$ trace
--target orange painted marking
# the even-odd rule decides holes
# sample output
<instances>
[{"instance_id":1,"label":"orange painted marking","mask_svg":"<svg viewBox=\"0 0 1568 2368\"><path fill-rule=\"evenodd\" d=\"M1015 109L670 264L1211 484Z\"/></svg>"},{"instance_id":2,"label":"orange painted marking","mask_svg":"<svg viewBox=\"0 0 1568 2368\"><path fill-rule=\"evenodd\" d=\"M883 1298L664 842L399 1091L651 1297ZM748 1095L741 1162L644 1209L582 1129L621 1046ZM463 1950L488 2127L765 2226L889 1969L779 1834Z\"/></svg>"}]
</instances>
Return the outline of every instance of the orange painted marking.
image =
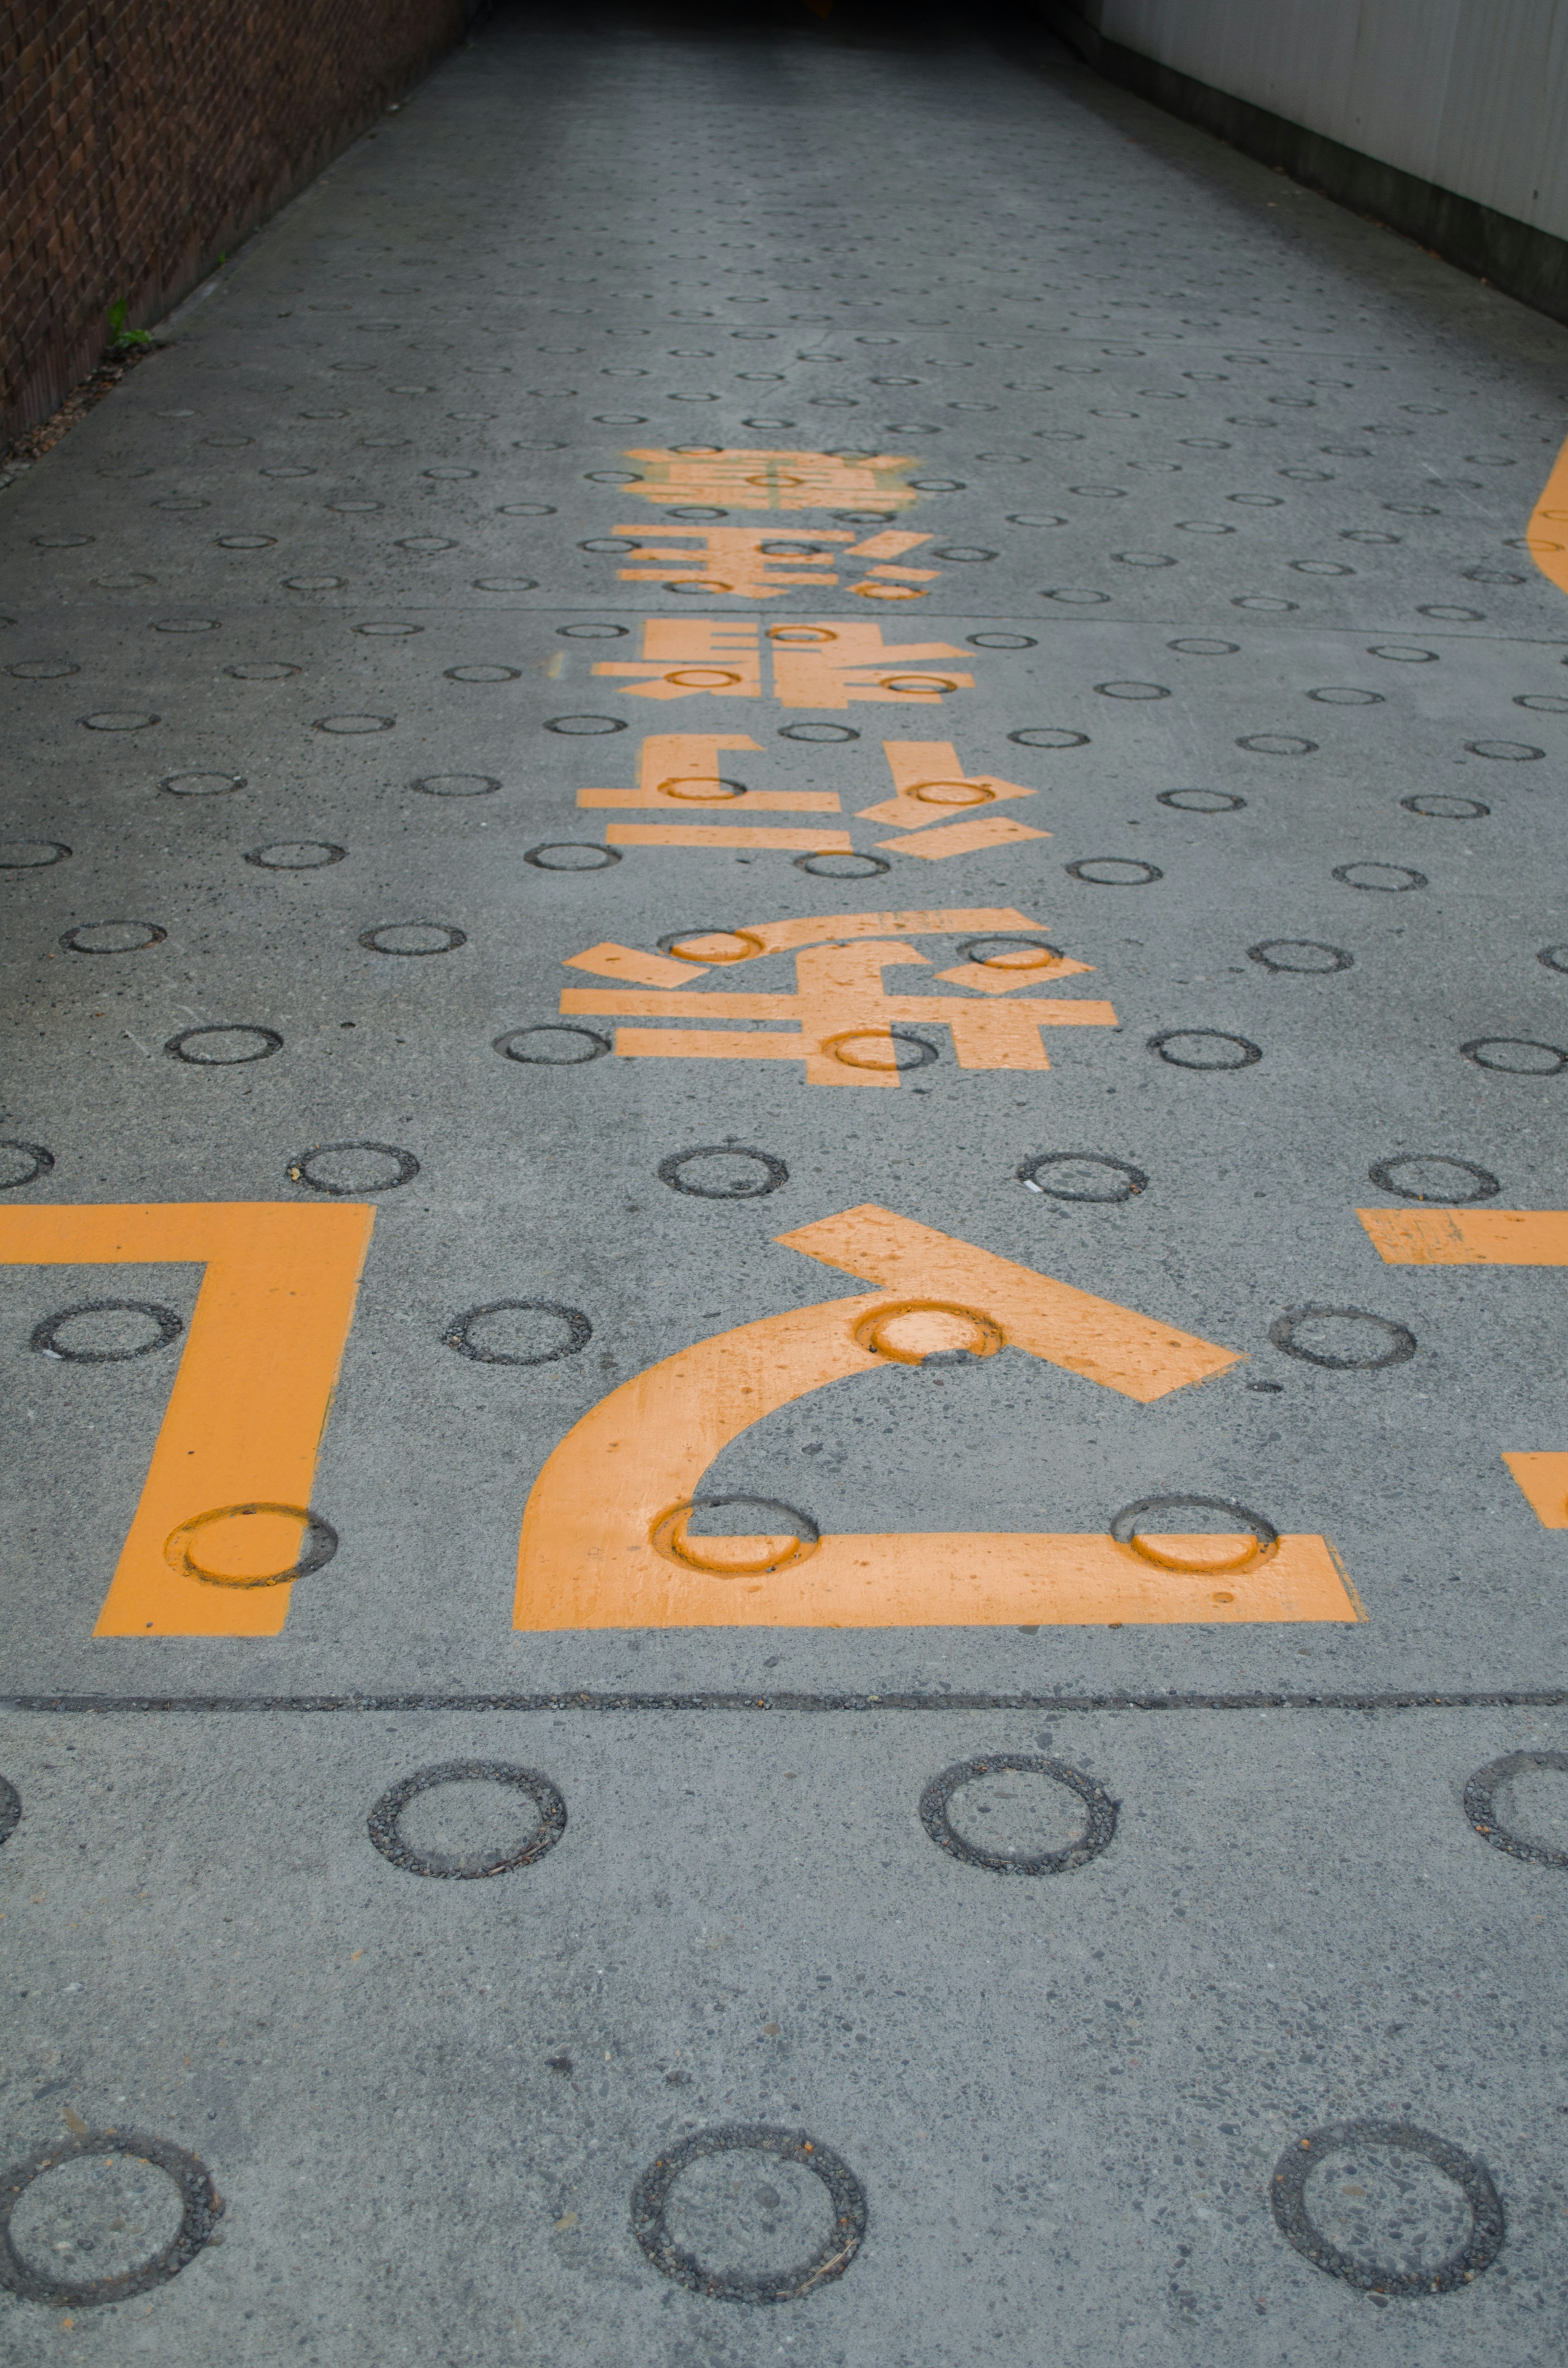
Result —
<instances>
[{"instance_id":1,"label":"orange painted marking","mask_svg":"<svg viewBox=\"0 0 1568 2368\"><path fill-rule=\"evenodd\" d=\"M777 1315L694 1345L625 1383L580 1420L550 1457L529 1497L520 1537L515 1626L527 1630L744 1625L864 1626L1139 1622L1355 1621L1363 1616L1329 1546L1320 1536L1287 1535L1267 1554L1249 1538L1143 1538L1141 1552L1099 1534L936 1533L714 1538L690 1534L689 1517L708 1469L727 1444L776 1409L826 1386L960 1340L984 1355L1010 1343L1144 1402L1230 1365L1235 1354L896 1216L867 1206L780 1238L858 1275L874 1272L892 1288Z\"/></svg>"},{"instance_id":2,"label":"orange painted marking","mask_svg":"<svg viewBox=\"0 0 1568 2368\"><path fill-rule=\"evenodd\" d=\"M1568 1211L1382 1210L1358 1210L1358 1215L1386 1263L1551 1266L1568 1265Z\"/></svg>"},{"instance_id":3,"label":"orange painted marking","mask_svg":"<svg viewBox=\"0 0 1568 2368\"><path fill-rule=\"evenodd\" d=\"M937 973L939 979L990 996L1018 992L1020 988L1046 978L1060 978L1077 973L1089 974L1095 967L1068 957L1047 954L1042 960L1027 967L1006 969L995 963L965 962Z\"/></svg>"},{"instance_id":4,"label":"orange painted marking","mask_svg":"<svg viewBox=\"0 0 1568 2368\"><path fill-rule=\"evenodd\" d=\"M649 986L683 985L694 977L706 974L704 966L674 961L666 957L606 941L575 956L563 958L565 965L592 974Z\"/></svg>"},{"instance_id":5,"label":"orange painted marking","mask_svg":"<svg viewBox=\"0 0 1568 2368\"><path fill-rule=\"evenodd\" d=\"M970 822L950 824L917 836L877 840L878 848L927 860L939 860L1027 840L1048 837L1051 834L1004 815L985 816Z\"/></svg>"},{"instance_id":6,"label":"orange painted marking","mask_svg":"<svg viewBox=\"0 0 1568 2368\"><path fill-rule=\"evenodd\" d=\"M756 791L722 771L721 752L735 750L761 753L757 742L744 734L651 734L642 741L637 788L580 789L575 799L579 809L657 810L676 814L744 805L748 811L841 812L840 796L831 791L802 792Z\"/></svg>"},{"instance_id":7,"label":"orange painted marking","mask_svg":"<svg viewBox=\"0 0 1568 2368\"><path fill-rule=\"evenodd\" d=\"M850 461L825 452L729 448L713 454L684 454L670 450L633 449L625 455L642 465L642 483L630 490L638 497L663 504L696 504L771 511L860 507L903 507L918 499L915 490L900 482L901 473L916 464L914 455L874 455Z\"/></svg>"},{"instance_id":8,"label":"orange painted marking","mask_svg":"<svg viewBox=\"0 0 1568 2368\"><path fill-rule=\"evenodd\" d=\"M786 706L840 711L853 702L868 700L908 704L934 704L957 689L973 687L973 674L954 669L949 661L968 657L965 648L938 642L884 643L881 625L873 620L838 618L774 623L766 633L773 656L774 698Z\"/></svg>"},{"instance_id":9,"label":"orange painted marking","mask_svg":"<svg viewBox=\"0 0 1568 2368\"><path fill-rule=\"evenodd\" d=\"M1568 1267L1568 1211L1358 1210L1358 1215L1385 1262L1426 1265L1473 1265L1528 1267ZM1568 1529L1568 1452L1505 1451L1502 1459L1544 1527Z\"/></svg>"},{"instance_id":10,"label":"orange painted marking","mask_svg":"<svg viewBox=\"0 0 1568 2368\"><path fill-rule=\"evenodd\" d=\"M860 818L911 831L950 821L966 811L1038 794L1033 790L991 775L967 774L951 743L885 741L882 745L895 783L895 796L858 811Z\"/></svg>"},{"instance_id":11,"label":"orange painted marking","mask_svg":"<svg viewBox=\"0 0 1568 2368\"><path fill-rule=\"evenodd\" d=\"M882 968L926 963L927 958L913 946L870 941L801 948L797 954L796 994L566 989L560 998L562 1014L687 1019L793 1020L801 1027L798 1037L750 1034L727 1029L708 1034L628 1030L618 1031L616 1053L628 1057L802 1058L810 1085L897 1087L899 1052L889 1032L901 1023L918 1022L948 1028L960 1068L1045 1071L1051 1065L1040 1034L1044 1026L1116 1026L1116 1014L1109 1003L1038 997L971 1003L960 998L889 995L881 987ZM707 940L694 939L693 951L707 951Z\"/></svg>"},{"instance_id":12,"label":"orange painted marking","mask_svg":"<svg viewBox=\"0 0 1568 2368\"><path fill-rule=\"evenodd\" d=\"M676 617L644 619L641 658L634 660L595 662L595 676L628 677L628 695L665 700L700 695L756 699L762 696L761 655L756 620Z\"/></svg>"},{"instance_id":13,"label":"orange painted marking","mask_svg":"<svg viewBox=\"0 0 1568 2368\"><path fill-rule=\"evenodd\" d=\"M1568 1453L1558 1452L1504 1452L1503 1459L1541 1524L1550 1529L1568 1529Z\"/></svg>"},{"instance_id":14,"label":"orange painted marking","mask_svg":"<svg viewBox=\"0 0 1568 2368\"><path fill-rule=\"evenodd\" d=\"M291 1586L265 1580L298 1559L319 1447L350 1325L375 1212L370 1205L196 1204L38 1208L0 1212L0 1260L11 1264L202 1263L206 1269L143 1489L95 1632L97 1635L251 1635L278 1634L287 1618ZM189 1557L224 1580L202 1580L183 1567Z\"/></svg>"},{"instance_id":15,"label":"orange painted marking","mask_svg":"<svg viewBox=\"0 0 1568 2368\"><path fill-rule=\"evenodd\" d=\"M1538 568L1559 590L1568 593L1568 441L1559 452L1548 481L1537 503L1527 530L1527 546Z\"/></svg>"},{"instance_id":16,"label":"orange painted marking","mask_svg":"<svg viewBox=\"0 0 1568 2368\"><path fill-rule=\"evenodd\" d=\"M852 840L846 831L824 828L803 829L728 826L715 823L690 825L608 825L605 842L612 846L638 845L690 848L733 847L815 852L853 852ZM761 798L751 803L764 806L770 802Z\"/></svg>"},{"instance_id":17,"label":"orange painted marking","mask_svg":"<svg viewBox=\"0 0 1568 2368\"><path fill-rule=\"evenodd\" d=\"M832 941L926 934L1013 934L1035 931L1043 926L1013 908L983 907L846 914L747 924L738 930L712 935L697 934L682 943L695 960L733 964L769 954Z\"/></svg>"}]
</instances>

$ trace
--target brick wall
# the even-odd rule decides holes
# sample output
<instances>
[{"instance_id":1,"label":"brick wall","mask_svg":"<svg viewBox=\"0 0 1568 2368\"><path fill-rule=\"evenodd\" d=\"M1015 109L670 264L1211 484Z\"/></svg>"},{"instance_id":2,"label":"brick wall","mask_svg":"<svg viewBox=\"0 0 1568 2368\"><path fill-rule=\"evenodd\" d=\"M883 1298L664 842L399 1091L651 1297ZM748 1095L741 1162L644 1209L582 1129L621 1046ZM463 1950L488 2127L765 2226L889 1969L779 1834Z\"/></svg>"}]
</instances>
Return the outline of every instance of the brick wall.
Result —
<instances>
[{"instance_id":1,"label":"brick wall","mask_svg":"<svg viewBox=\"0 0 1568 2368\"><path fill-rule=\"evenodd\" d=\"M109 304L124 300L131 327L153 322L250 230L298 189L462 33L473 0L0 0L0 448L49 413L100 355Z\"/></svg>"}]
</instances>

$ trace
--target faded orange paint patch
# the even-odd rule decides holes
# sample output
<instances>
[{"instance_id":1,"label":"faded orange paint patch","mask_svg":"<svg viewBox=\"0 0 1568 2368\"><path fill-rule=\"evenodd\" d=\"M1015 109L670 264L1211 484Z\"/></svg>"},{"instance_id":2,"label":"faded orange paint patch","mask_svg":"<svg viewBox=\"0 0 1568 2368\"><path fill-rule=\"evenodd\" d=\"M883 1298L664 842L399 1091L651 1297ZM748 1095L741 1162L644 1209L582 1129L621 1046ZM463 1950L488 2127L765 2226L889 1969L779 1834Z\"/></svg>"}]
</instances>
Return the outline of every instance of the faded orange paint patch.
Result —
<instances>
[{"instance_id":1,"label":"faded orange paint patch","mask_svg":"<svg viewBox=\"0 0 1568 2368\"><path fill-rule=\"evenodd\" d=\"M1568 1212L1411 1210L1358 1210L1357 1213L1383 1259L1389 1263L1557 1266L1568 1264Z\"/></svg>"},{"instance_id":2,"label":"faded orange paint patch","mask_svg":"<svg viewBox=\"0 0 1568 2368\"><path fill-rule=\"evenodd\" d=\"M257 1635L278 1634L287 1619L291 1586L269 1579L298 1559L318 1452L350 1326L375 1209L359 1204L200 1203L40 1208L0 1212L0 1261L10 1264L201 1263L206 1269L144 1486L94 1634ZM189 1576L193 1565L213 1577Z\"/></svg>"},{"instance_id":3,"label":"faded orange paint patch","mask_svg":"<svg viewBox=\"0 0 1568 2368\"><path fill-rule=\"evenodd\" d=\"M1526 544L1538 568L1562 591L1568 594L1568 442L1563 443L1548 481L1538 500L1527 530Z\"/></svg>"},{"instance_id":4,"label":"faded orange paint patch","mask_svg":"<svg viewBox=\"0 0 1568 2368\"><path fill-rule=\"evenodd\" d=\"M917 491L902 482L903 472L915 465L915 455L873 455L851 461L823 452L737 448L703 452L636 448L625 455L642 467L642 482L629 489L641 498L666 504L696 504L784 512L820 507L903 507L917 500Z\"/></svg>"}]
</instances>

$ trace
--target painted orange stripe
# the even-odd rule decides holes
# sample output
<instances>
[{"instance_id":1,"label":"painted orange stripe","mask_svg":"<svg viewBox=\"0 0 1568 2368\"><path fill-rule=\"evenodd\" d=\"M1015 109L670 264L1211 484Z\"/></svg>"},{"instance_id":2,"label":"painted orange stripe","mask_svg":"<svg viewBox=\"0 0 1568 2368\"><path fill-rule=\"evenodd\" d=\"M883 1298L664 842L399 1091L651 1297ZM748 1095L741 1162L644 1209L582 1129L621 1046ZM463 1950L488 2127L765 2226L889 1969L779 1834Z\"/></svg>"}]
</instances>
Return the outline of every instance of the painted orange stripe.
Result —
<instances>
[{"instance_id":1,"label":"painted orange stripe","mask_svg":"<svg viewBox=\"0 0 1568 2368\"><path fill-rule=\"evenodd\" d=\"M1408 1210L1358 1210L1358 1215L1384 1260L1392 1264L1568 1266L1568 1211L1467 1211L1412 1209Z\"/></svg>"},{"instance_id":2,"label":"painted orange stripe","mask_svg":"<svg viewBox=\"0 0 1568 2368\"><path fill-rule=\"evenodd\" d=\"M640 845L691 848L738 847L812 852L853 852L852 839L847 832L825 828L807 829L747 828L708 823L694 825L640 825L614 824L607 825L606 839L610 846Z\"/></svg>"},{"instance_id":3,"label":"painted orange stripe","mask_svg":"<svg viewBox=\"0 0 1568 2368\"><path fill-rule=\"evenodd\" d=\"M1540 571L1562 591L1568 593L1568 440L1556 458L1552 472L1536 504L1527 532L1527 546Z\"/></svg>"},{"instance_id":4,"label":"painted orange stripe","mask_svg":"<svg viewBox=\"0 0 1568 2368\"><path fill-rule=\"evenodd\" d=\"M1241 1353L1220 1347L870 1203L866 1204L779 1236L778 1242L843 1271L912 1297L950 1299L983 1311L1014 1346L1144 1404L1230 1368Z\"/></svg>"},{"instance_id":5,"label":"painted orange stripe","mask_svg":"<svg viewBox=\"0 0 1568 2368\"><path fill-rule=\"evenodd\" d=\"M166 1559L166 1543L183 1521L222 1508L263 1502L308 1508L317 1454L350 1325L375 1212L369 1205L208 1204L42 1208L0 1212L0 1261L11 1264L200 1263L206 1270L143 1488L95 1634L240 1635L278 1634L285 1622L290 1586L223 1587L180 1576ZM269 1521L270 1533L290 1532L295 1555L301 1525ZM230 1568L212 1536L210 1566Z\"/></svg>"},{"instance_id":6,"label":"painted orange stripe","mask_svg":"<svg viewBox=\"0 0 1568 2368\"><path fill-rule=\"evenodd\" d=\"M940 860L1029 839L1047 837L1051 834L1003 815L988 815L967 822L960 822L921 832L919 836L878 840L878 848L931 860Z\"/></svg>"}]
</instances>

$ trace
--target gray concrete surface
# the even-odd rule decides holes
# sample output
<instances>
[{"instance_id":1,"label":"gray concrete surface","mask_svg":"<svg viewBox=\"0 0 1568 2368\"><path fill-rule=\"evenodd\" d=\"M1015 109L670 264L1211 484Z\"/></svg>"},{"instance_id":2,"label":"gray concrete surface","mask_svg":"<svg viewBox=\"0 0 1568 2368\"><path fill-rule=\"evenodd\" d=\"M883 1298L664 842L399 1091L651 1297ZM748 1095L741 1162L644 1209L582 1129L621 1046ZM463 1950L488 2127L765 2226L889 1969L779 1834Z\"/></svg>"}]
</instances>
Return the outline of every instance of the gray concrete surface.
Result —
<instances>
[{"instance_id":1,"label":"gray concrete surface","mask_svg":"<svg viewBox=\"0 0 1568 2368\"><path fill-rule=\"evenodd\" d=\"M198 1263L0 1265L8 1539L1 1768L21 1802L0 1860L10 1984L2 2159L96 2141L17 2189L2 2343L17 2362L761 2363L1534 2363L1558 2360L1568 2278L1568 2105L1561 2044L1563 1773L1549 1762L1464 1800L1481 1767L1568 1748L1565 1553L1501 1457L1565 1450L1560 1277L1542 1266L1384 1264L1356 1210L1420 1211L1369 1169L1422 1155L1486 1170L1494 1211L1558 1206L1568 1049L1560 862L1568 609L1523 541L1567 427L1563 330L1094 80L1016 27L969 38L854 17L701 21L634 13L501 17L245 249L114 395L3 495L7 1054L0 1133L52 1156L0 1212L214 1202L373 1208L374 1230L310 1497L340 1541L273 1634L93 1634L150 1465L185 1336L117 1362L51 1358L31 1344L51 1315L108 1296L195 1316ZM1234 1501L1338 1554L1364 1618L1219 1616L875 1624L511 1626L519 1522L546 1458L607 1394L694 1343L869 1288L778 1238L866 1202L1235 1352L1230 1370L1144 1405L1028 1352L878 1369L793 1399L722 1446L701 1490L795 1507L825 1536L1104 1538L1119 1508L1170 1493ZM961 1068L944 1024L896 1091L830 1090L795 1062L613 1057L545 1067L494 1049L610 981L568 957L789 919L1007 910L1083 965L1117 1025L1047 1030L1051 1070ZM866 2235L840 2274L772 2305L682 2285L638 2242L637 2182L682 2140L741 2124L802 2132L860 2181ZM638 658L646 619L867 623L974 678L940 699L791 709L769 692L653 701L593 665ZM826 825L888 865L802 872L791 848L625 846L601 869L549 871L526 856L668 815L577 808L579 790L632 786L650 734L746 734L746 794L837 794ZM619 580L634 536L710 522L809 542L849 512L938 574L906 603L804 585L762 600ZM540 1771L566 1806L552 1846L483 1880L424 1879L374 1848L367 1822L392 1786L453 1763ZM1088 1861L1028 1877L938 1850L918 1812L931 1779L1000 1751L1081 1770L1115 1833ZM843 2237L805 2159L724 2151L679 2170L666 2233L715 2275L780 2276ZM707 448L909 454L920 498L762 512L638 493L635 451ZM1046 834L935 862L888 848L886 739L951 742L965 770L1035 792L996 810ZM954 1794L953 1825L993 1854L1071 1852L1087 1809L1048 1771L986 1772ZM409 1801L403 1839L491 1864L527 1844L531 1797L475 1776ZM177 2190L115 2145L129 2131L198 2157L216 2186L178 2274L73 2303L71 2283L133 2271L176 2234ZM454 1354L454 1319L504 1299L579 1310L590 1337L524 1367ZM1345 2123L1432 2133L1480 2169L1360 2135L1307 2174L1320 2258L1292 2248L1270 2204L1276 2165ZM767 1153L788 1178L755 1201L673 1191L660 1163L727 1141ZM1127 1162L1145 1182L1118 1203L1031 1190L1020 1170L1063 1153ZM981 928L926 928L888 990L974 1001L936 975ZM162 1047L199 1027L272 1030L267 1057L196 1067ZM1415 1343L1376 1371L1303 1362L1269 1328L1308 1306L1320 1355ZM1198 1029L1257 1048L1233 1071L1173 1066L1150 1040ZM694 974L695 993L790 993L791 954ZM77 1317L64 1345L117 1351L155 1337L129 1314ZM360 940L415 923L463 935L451 952L397 960ZM1281 939L1339 949L1334 972L1272 971L1248 950ZM143 950L83 954L62 939L130 919L165 933ZM539 1313L478 1337L523 1355L562 1341ZM1464 1055L1491 1039L1551 1047L1517 1075ZM245 860L309 841L343 856L308 870ZM577 1550L563 1530L544 1566L566 1603Z\"/></svg>"}]
</instances>

